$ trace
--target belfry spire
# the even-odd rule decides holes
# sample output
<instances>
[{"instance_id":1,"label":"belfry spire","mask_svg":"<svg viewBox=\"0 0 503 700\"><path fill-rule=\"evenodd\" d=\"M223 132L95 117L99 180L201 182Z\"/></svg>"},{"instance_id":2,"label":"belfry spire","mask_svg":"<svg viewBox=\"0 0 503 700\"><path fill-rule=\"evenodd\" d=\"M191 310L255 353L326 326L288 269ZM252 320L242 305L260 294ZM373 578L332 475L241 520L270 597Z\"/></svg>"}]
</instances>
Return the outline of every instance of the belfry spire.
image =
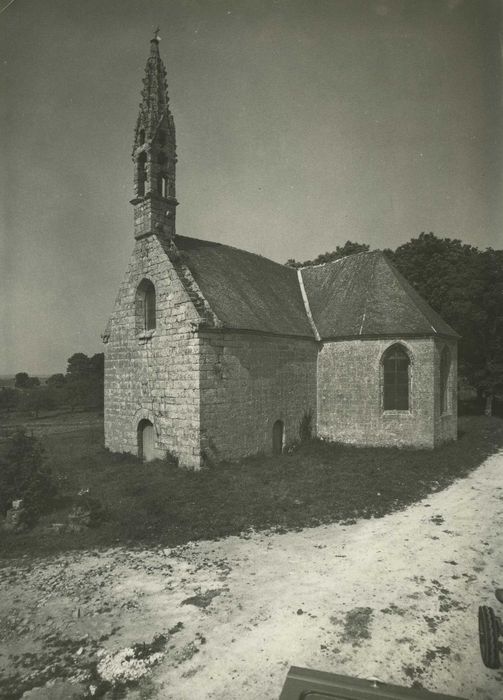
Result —
<instances>
[{"instance_id":1,"label":"belfry spire","mask_svg":"<svg viewBox=\"0 0 503 700\"><path fill-rule=\"evenodd\" d=\"M139 110L135 131L133 151L135 196L132 202L135 208L135 237L139 238L154 234L172 238L175 234L175 215L177 203L175 192L176 144L174 120L170 111L165 67L159 52L160 37L158 28L150 42L150 54L147 60Z\"/></svg>"}]
</instances>

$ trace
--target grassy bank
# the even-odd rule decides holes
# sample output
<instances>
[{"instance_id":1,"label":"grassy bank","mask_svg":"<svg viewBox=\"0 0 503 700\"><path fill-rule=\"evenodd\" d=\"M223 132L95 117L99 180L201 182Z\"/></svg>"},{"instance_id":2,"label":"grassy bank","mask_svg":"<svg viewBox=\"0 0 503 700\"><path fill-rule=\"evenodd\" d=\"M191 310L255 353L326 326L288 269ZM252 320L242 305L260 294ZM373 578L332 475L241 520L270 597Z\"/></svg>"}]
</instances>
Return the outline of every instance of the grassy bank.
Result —
<instances>
[{"instance_id":1,"label":"grassy bank","mask_svg":"<svg viewBox=\"0 0 503 700\"><path fill-rule=\"evenodd\" d=\"M198 539L216 538L253 529L276 528L291 529L323 523L381 516L410 504L466 475L503 444L503 420L478 416L467 416L460 419L460 439L434 451L406 450L395 448L359 448L313 441L293 453L275 457L256 457L198 472L185 471L168 462L142 463L132 456L111 455L103 447L102 428L85 427L69 432L46 435L43 440L49 463L59 483L60 495L52 513L43 518L35 529L25 535L0 533L0 550L3 556L16 556L21 554L44 555L72 549L119 545L152 544L172 546ZM100 526L78 533L47 532L51 522L64 522L70 507L70 500L81 489L86 489L103 503L109 517Z\"/></svg>"}]
</instances>

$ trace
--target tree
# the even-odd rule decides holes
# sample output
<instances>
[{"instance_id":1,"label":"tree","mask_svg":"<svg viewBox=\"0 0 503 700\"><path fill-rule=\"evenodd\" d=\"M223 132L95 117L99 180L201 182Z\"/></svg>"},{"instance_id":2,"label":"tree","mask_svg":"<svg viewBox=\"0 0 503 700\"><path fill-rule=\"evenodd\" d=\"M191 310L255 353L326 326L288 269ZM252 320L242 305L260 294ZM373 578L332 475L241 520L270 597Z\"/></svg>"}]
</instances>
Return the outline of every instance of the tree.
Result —
<instances>
[{"instance_id":1,"label":"tree","mask_svg":"<svg viewBox=\"0 0 503 700\"><path fill-rule=\"evenodd\" d=\"M89 380L81 379L75 379L66 383L64 390L65 402L71 407L72 413L78 407L87 406L89 403L91 387L91 383Z\"/></svg>"},{"instance_id":2,"label":"tree","mask_svg":"<svg viewBox=\"0 0 503 700\"><path fill-rule=\"evenodd\" d=\"M24 372L20 372L15 375L15 387L18 388L26 388L28 385L29 380L29 376L28 373Z\"/></svg>"},{"instance_id":3,"label":"tree","mask_svg":"<svg viewBox=\"0 0 503 700\"><path fill-rule=\"evenodd\" d=\"M2 387L0 390L0 410L5 410L8 412L14 408L15 408L18 402L20 392L12 387Z\"/></svg>"},{"instance_id":4,"label":"tree","mask_svg":"<svg viewBox=\"0 0 503 700\"><path fill-rule=\"evenodd\" d=\"M439 314L462 336L459 343L459 371L486 401L485 413L491 415L494 395L503 390L503 251L486 250L481 251L456 239L439 238L432 233L422 233L419 237L397 248L395 252L385 251L397 268Z\"/></svg>"},{"instance_id":5,"label":"tree","mask_svg":"<svg viewBox=\"0 0 503 700\"><path fill-rule=\"evenodd\" d=\"M27 412L33 413L37 418L41 410L51 410L55 408L56 403L54 399L53 392L47 387L35 387L23 393L21 404L21 409Z\"/></svg>"},{"instance_id":6,"label":"tree","mask_svg":"<svg viewBox=\"0 0 503 700\"><path fill-rule=\"evenodd\" d=\"M88 356L81 352L73 354L69 359L68 358L66 375L68 380L87 378L90 373L90 361Z\"/></svg>"},{"instance_id":7,"label":"tree","mask_svg":"<svg viewBox=\"0 0 503 700\"><path fill-rule=\"evenodd\" d=\"M66 381L65 375L61 373L51 375L46 381L46 384L51 387L56 388L60 388L65 385Z\"/></svg>"},{"instance_id":8,"label":"tree","mask_svg":"<svg viewBox=\"0 0 503 700\"><path fill-rule=\"evenodd\" d=\"M298 262L293 259L289 259L286 263L286 265L296 268L317 265L339 259L346 256L362 252L366 252L370 250L370 245L348 241L342 246L337 246L334 251L318 255L318 257L311 261Z\"/></svg>"},{"instance_id":9,"label":"tree","mask_svg":"<svg viewBox=\"0 0 503 700\"><path fill-rule=\"evenodd\" d=\"M477 337L469 355L465 359L465 371L468 379L472 385L476 387L485 398L485 415L492 415L494 396L503 393L503 251L495 251L490 248L480 253L479 261L481 275L484 281L479 301L481 312L477 327Z\"/></svg>"},{"instance_id":10,"label":"tree","mask_svg":"<svg viewBox=\"0 0 503 700\"><path fill-rule=\"evenodd\" d=\"M104 353L97 353L90 358L89 363L89 368L90 372L93 376L103 382L104 370Z\"/></svg>"},{"instance_id":11,"label":"tree","mask_svg":"<svg viewBox=\"0 0 503 700\"><path fill-rule=\"evenodd\" d=\"M104 378L104 353L97 353L90 358L83 353L75 353L68 360L65 389L65 398L67 402L71 407L73 412L78 406L88 408L103 408Z\"/></svg>"},{"instance_id":12,"label":"tree","mask_svg":"<svg viewBox=\"0 0 503 700\"><path fill-rule=\"evenodd\" d=\"M20 372L15 375L15 388L26 389L40 385L40 380L36 377L31 377L25 372Z\"/></svg>"}]
</instances>

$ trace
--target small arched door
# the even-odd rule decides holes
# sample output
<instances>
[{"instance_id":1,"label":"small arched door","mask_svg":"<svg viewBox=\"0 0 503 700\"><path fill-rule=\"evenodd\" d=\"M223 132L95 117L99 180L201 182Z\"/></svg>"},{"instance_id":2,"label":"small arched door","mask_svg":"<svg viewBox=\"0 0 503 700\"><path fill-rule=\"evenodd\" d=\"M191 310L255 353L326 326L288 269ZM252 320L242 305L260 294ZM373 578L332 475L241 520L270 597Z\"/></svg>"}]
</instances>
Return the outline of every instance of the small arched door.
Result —
<instances>
[{"instance_id":1,"label":"small arched door","mask_svg":"<svg viewBox=\"0 0 503 700\"><path fill-rule=\"evenodd\" d=\"M140 458L144 461L149 461L153 460L155 456L154 451L154 425L149 421L145 419L138 424L138 453Z\"/></svg>"},{"instance_id":2,"label":"small arched door","mask_svg":"<svg viewBox=\"0 0 503 700\"><path fill-rule=\"evenodd\" d=\"M273 426L273 454L276 455L282 454L283 450L284 434L284 425L281 420L277 420Z\"/></svg>"}]
</instances>

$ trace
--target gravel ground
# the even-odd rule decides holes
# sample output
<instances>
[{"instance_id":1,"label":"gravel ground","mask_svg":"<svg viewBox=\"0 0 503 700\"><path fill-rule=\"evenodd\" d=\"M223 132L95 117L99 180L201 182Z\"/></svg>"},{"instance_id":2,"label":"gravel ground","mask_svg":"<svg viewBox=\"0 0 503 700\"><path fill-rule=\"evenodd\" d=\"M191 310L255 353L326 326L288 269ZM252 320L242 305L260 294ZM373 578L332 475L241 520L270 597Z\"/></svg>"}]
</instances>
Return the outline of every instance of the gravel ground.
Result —
<instances>
[{"instance_id":1,"label":"gravel ground","mask_svg":"<svg viewBox=\"0 0 503 700\"><path fill-rule=\"evenodd\" d=\"M409 508L377 520L361 520L352 525L333 524L284 534L261 533L163 550L113 550L69 554L52 559L4 561L0 569L0 698L79 698L106 691L99 678L129 680L126 697L192 700L227 697L260 700L277 698L290 664L380 680L407 686L415 685L473 700L495 700L503 696L503 672L485 669L478 650L477 606L488 603L503 614L503 607L494 600L493 589L503 583L503 452L486 460L473 474ZM153 647L133 647L141 642L150 642L159 635Z\"/></svg>"}]
</instances>

